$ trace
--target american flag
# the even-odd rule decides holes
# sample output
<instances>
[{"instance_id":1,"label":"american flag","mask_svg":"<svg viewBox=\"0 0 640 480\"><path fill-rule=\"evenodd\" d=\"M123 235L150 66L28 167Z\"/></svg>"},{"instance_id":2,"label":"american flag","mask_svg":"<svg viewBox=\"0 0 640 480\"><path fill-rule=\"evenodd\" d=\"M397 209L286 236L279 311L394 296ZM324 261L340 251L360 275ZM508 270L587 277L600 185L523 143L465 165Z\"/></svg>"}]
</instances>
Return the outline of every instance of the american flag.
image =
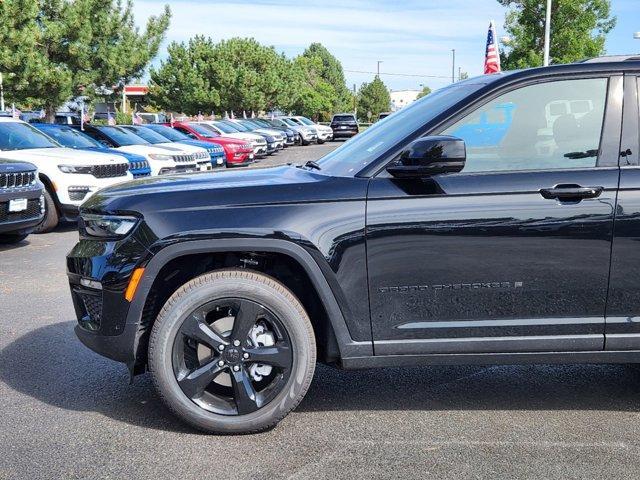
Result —
<instances>
[{"instance_id":1,"label":"american flag","mask_svg":"<svg viewBox=\"0 0 640 480\"><path fill-rule=\"evenodd\" d=\"M501 71L499 54L498 50L495 26L494 22L492 20L489 26L487 38L484 68L484 73L489 74L499 72Z\"/></svg>"}]
</instances>

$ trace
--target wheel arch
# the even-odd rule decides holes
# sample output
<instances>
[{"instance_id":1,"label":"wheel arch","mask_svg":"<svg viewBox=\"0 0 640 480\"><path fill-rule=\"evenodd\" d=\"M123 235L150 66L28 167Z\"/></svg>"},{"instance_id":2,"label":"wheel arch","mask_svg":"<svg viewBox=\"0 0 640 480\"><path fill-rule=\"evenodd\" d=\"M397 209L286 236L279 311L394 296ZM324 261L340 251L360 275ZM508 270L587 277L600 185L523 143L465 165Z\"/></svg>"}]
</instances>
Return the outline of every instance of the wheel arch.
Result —
<instances>
[{"instance_id":1,"label":"wheel arch","mask_svg":"<svg viewBox=\"0 0 640 480\"><path fill-rule=\"evenodd\" d=\"M62 214L61 206L56 193L56 189L54 186L54 182L45 174L39 171L39 179L51 196L55 205L58 215Z\"/></svg>"},{"instance_id":2,"label":"wheel arch","mask_svg":"<svg viewBox=\"0 0 640 480\"><path fill-rule=\"evenodd\" d=\"M298 296L306 308L313 310L314 300L305 296L300 298L300 292L296 290L296 282L288 284L271 271L265 271L247 264L245 257L271 255L288 259L292 268L299 268L306 278L324 313L308 311L315 329L320 329L323 338L317 338L318 344L324 351L320 352L326 361L339 363L343 358L369 356L373 354L372 342L357 342L353 340L348 330L343 313L335 296L319 265L307 250L291 241L276 239L239 239L223 239L188 241L166 246L156 253L147 264L127 316L127 324L135 323L139 325L134 347L136 370L146 363L146 347L149 334L158 310L170 295L182 284L198 275L221 268L242 267L272 276L283 283ZM164 292L161 287L165 285L164 276L175 274L170 267L182 261L199 266L192 269L190 278L174 278L174 284L169 283ZM219 260L223 258L234 258L246 264L231 263ZM208 264L202 260L212 260Z\"/></svg>"}]
</instances>

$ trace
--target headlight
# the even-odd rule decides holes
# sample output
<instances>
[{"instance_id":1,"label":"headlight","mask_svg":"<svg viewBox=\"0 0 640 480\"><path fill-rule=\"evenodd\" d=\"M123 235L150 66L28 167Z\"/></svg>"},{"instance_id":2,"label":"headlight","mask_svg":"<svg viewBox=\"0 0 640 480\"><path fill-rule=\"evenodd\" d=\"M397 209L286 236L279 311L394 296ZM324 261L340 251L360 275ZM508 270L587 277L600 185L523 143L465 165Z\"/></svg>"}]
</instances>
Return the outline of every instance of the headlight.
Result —
<instances>
[{"instance_id":1,"label":"headlight","mask_svg":"<svg viewBox=\"0 0 640 480\"><path fill-rule=\"evenodd\" d=\"M126 236L134 227L138 220L136 217L99 215L81 214L80 225L80 231L87 237L103 239L117 239Z\"/></svg>"},{"instance_id":2,"label":"headlight","mask_svg":"<svg viewBox=\"0 0 640 480\"><path fill-rule=\"evenodd\" d=\"M58 165L59 170L63 172L64 173L87 174L92 174L92 166L83 166L63 165Z\"/></svg>"},{"instance_id":3,"label":"headlight","mask_svg":"<svg viewBox=\"0 0 640 480\"><path fill-rule=\"evenodd\" d=\"M173 156L172 155L160 154L149 154L149 157L154 160L165 161L169 161L173 160Z\"/></svg>"}]
</instances>

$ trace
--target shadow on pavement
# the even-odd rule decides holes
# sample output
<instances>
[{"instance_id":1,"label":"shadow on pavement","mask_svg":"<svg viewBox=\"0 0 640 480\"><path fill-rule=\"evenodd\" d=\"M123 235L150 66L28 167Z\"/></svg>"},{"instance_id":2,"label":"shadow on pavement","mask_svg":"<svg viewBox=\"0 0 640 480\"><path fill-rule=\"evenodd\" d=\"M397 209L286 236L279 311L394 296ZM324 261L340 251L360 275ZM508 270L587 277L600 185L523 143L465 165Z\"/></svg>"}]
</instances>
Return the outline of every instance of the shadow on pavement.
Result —
<instances>
[{"instance_id":1,"label":"shadow on pavement","mask_svg":"<svg viewBox=\"0 0 640 480\"><path fill-rule=\"evenodd\" d=\"M626 365L524 365L520 366L444 366L345 371L319 365L313 383L305 399L298 408L298 412L366 410L571 410L640 411L640 369ZM0 352L0 380L19 392L59 408L80 411L95 411L119 421L147 428L195 433L172 416L154 392L149 375L137 376L134 385L128 385L128 374L124 366L100 357L82 346L73 333L74 322L64 322L43 327L19 337Z\"/></svg>"}]
</instances>

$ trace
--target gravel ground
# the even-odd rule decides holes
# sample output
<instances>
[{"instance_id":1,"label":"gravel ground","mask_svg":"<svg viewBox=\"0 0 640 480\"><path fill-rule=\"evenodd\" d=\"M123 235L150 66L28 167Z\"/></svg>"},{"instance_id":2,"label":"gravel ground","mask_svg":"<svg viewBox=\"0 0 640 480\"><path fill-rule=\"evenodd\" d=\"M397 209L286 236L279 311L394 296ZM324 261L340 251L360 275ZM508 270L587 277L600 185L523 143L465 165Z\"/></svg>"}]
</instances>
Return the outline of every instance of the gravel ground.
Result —
<instances>
[{"instance_id":1,"label":"gravel ground","mask_svg":"<svg viewBox=\"0 0 640 480\"><path fill-rule=\"evenodd\" d=\"M34 235L18 246L0 250L0 479L152 478L157 479L241 478L245 479L496 478L582 479L587 478L638 478L640 474L640 372L631 366L553 366L443 367L346 371L321 366L303 403L272 431L252 436L217 437L204 435L189 429L173 417L154 394L148 374L136 378L131 386L124 366L109 361L83 347L73 334L74 314L66 282L64 257L78 237L71 226L46 235ZM295 162L321 155L332 144L282 152L278 159Z\"/></svg>"}]
</instances>

